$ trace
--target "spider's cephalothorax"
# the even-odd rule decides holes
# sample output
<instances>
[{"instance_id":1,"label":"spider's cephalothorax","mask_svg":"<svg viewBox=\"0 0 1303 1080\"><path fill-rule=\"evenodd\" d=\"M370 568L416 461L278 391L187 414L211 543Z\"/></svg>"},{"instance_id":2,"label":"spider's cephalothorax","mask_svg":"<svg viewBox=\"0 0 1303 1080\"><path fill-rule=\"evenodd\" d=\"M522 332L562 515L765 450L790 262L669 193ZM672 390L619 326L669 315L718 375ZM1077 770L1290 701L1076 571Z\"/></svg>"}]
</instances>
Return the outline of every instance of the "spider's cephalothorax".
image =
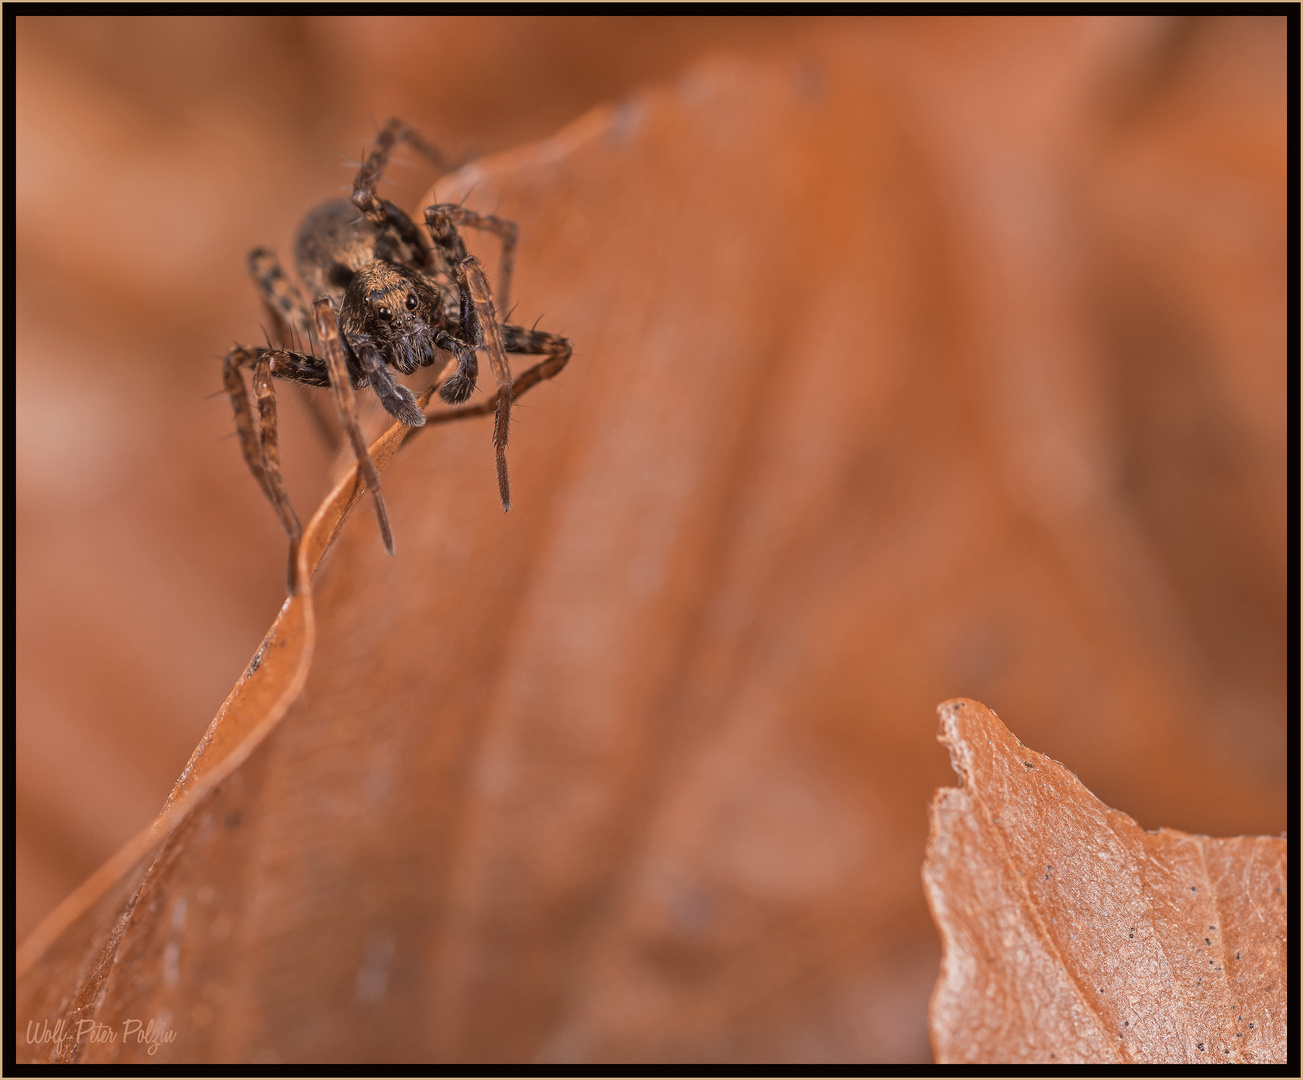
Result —
<instances>
[{"instance_id":1,"label":"spider's cephalothorax","mask_svg":"<svg viewBox=\"0 0 1303 1080\"><path fill-rule=\"evenodd\" d=\"M385 546L392 556L393 542L378 478L358 425L355 389L370 388L390 415L412 428L426 423L420 400L394 377L432 366L454 369L437 384L440 398L457 408L434 414L431 420L495 413L493 433L500 497L505 510L510 506L505 452L513 396L562 370L572 351L566 338L499 322L498 310L507 310L517 229L513 222L446 204L428 207L423 218L429 240L403 211L374 192L396 142L403 140L442 167L443 157L409 128L391 119L360 168L351 199L337 199L315 208L303 221L294 246L299 275L314 303L310 305L271 252L260 248L249 254L249 269L281 331L282 347L234 347L224 360L224 377L246 461L271 501L290 539L290 589L296 589L297 545L302 530L280 477L273 378L332 389L336 412L358 460L360 474L372 492ZM458 226L490 231L502 241L502 266L496 299L477 259L467 253ZM462 405L476 388L479 349L486 352L499 389L484 405ZM547 357L514 380L505 354L511 352ZM251 407L241 369L251 368L257 414ZM308 352L283 346L303 341Z\"/></svg>"},{"instance_id":2,"label":"spider's cephalothorax","mask_svg":"<svg viewBox=\"0 0 1303 1080\"><path fill-rule=\"evenodd\" d=\"M411 426L424 425L424 417L409 389L395 382L389 368L406 375L435 362L439 344L460 352L462 343L450 332L438 289L415 272L395 263L376 261L361 267L353 276L344 293L338 322L351 375L356 386L370 385L389 414ZM442 388L445 399L458 404L473 389L473 379L460 397L448 398L446 381ZM459 329L454 321L451 330Z\"/></svg>"}]
</instances>

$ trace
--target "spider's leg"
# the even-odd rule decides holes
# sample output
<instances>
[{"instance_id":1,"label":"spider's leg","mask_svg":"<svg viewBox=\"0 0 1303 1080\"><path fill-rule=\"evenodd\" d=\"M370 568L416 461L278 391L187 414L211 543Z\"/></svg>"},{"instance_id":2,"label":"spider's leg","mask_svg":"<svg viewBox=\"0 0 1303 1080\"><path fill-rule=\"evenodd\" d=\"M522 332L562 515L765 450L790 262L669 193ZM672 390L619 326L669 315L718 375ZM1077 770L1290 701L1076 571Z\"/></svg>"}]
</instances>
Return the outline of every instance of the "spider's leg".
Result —
<instances>
[{"instance_id":1,"label":"spider's leg","mask_svg":"<svg viewBox=\"0 0 1303 1080\"><path fill-rule=\"evenodd\" d=\"M399 129L397 133L399 138L421 154L444 174L454 167L454 163L444 155L436 145L428 141L409 125L403 124L392 117L387 126L397 125Z\"/></svg>"},{"instance_id":2,"label":"spider's leg","mask_svg":"<svg viewBox=\"0 0 1303 1080\"><path fill-rule=\"evenodd\" d=\"M445 215L452 225L468 227L491 233L497 236L502 244L498 286L495 297L495 307L498 312L510 312L510 294L515 252L519 231L515 222L492 215L482 215L455 204L439 204L426 210L427 225L430 221L431 211ZM463 246L460 252L460 258L465 258L465 251Z\"/></svg>"},{"instance_id":3,"label":"spider's leg","mask_svg":"<svg viewBox=\"0 0 1303 1080\"><path fill-rule=\"evenodd\" d=\"M235 346L224 360L223 370L224 385L232 403L243 457L275 510L291 542L289 558L289 592L297 592L297 552L301 528L284 486L279 467L276 405L271 378L280 378L313 386L330 386L325 361L313 355L284 350ZM252 368L254 393L258 406L258 420L254 416L241 372L242 367Z\"/></svg>"},{"instance_id":4,"label":"spider's leg","mask_svg":"<svg viewBox=\"0 0 1303 1080\"><path fill-rule=\"evenodd\" d=\"M514 379L514 393L518 396L539 382L553 377L565 367L573 353L570 340L558 335L507 324L500 324L500 331L504 347L508 353L538 355L546 355L546 359L530 368Z\"/></svg>"},{"instance_id":5,"label":"spider's leg","mask_svg":"<svg viewBox=\"0 0 1303 1080\"><path fill-rule=\"evenodd\" d=\"M265 359L269 364L271 376L313 386L326 387L330 385L325 362L316 356L279 349L251 348L237 345L226 356L223 366L224 388L232 403L237 430L246 462L271 502L276 503L264 465L259 426L254 417L240 369L246 367L256 371L258 364Z\"/></svg>"},{"instance_id":6,"label":"spider's leg","mask_svg":"<svg viewBox=\"0 0 1303 1080\"><path fill-rule=\"evenodd\" d=\"M500 228L504 243L505 284L509 285L510 255L514 250L516 230L514 224L498 218L483 218L459 207L441 203L425 209L425 222L435 247L453 276L460 294L461 310L460 338L475 348L483 348L489 353L490 367L499 386L494 398L495 420L493 434L500 500L505 510L511 508L506 453L514 388L512 374L491 288L478 260L468 254L457 228L458 221L484 228ZM551 334L536 339L522 336L532 332L519 331L513 341L519 344L533 344L549 353L549 360L540 365L536 380L553 375L564 366L570 355L570 343ZM440 392L445 400L450 400L447 392L463 390L455 381L463 372L459 357L459 369Z\"/></svg>"},{"instance_id":7,"label":"spider's leg","mask_svg":"<svg viewBox=\"0 0 1303 1080\"><path fill-rule=\"evenodd\" d=\"M260 459L274 506L288 535L295 541L301 533L301 527L285 490L279 467L278 434L275 394L271 379L271 362L269 353L263 352L253 365L252 386L258 406Z\"/></svg>"},{"instance_id":8,"label":"spider's leg","mask_svg":"<svg viewBox=\"0 0 1303 1080\"><path fill-rule=\"evenodd\" d=\"M265 248L257 248L250 252L247 259L248 269L266 306L290 334L297 333L308 344L314 343L315 331L309 309L298 287L283 271L275 254ZM287 339L282 345L290 344Z\"/></svg>"},{"instance_id":9,"label":"spider's leg","mask_svg":"<svg viewBox=\"0 0 1303 1080\"><path fill-rule=\"evenodd\" d=\"M266 351L271 364L271 374L275 377L310 386L328 388L331 384L326 361L316 355L279 349Z\"/></svg>"},{"instance_id":10,"label":"spider's leg","mask_svg":"<svg viewBox=\"0 0 1303 1080\"><path fill-rule=\"evenodd\" d=\"M388 121L377 137L374 147L364 160L354 181L352 202L367 219L380 230L396 233L412 252L415 266L427 268L430 264L430 253L419 231L408 215L391 202L377 195L376 189L396 143L401 140L412 146L428 158L443 172L449 167L448 161L434 146L405 124L395 118Z\"/></svg>"},{"instance_id":11,"label":"spider's leg","mask_svg":"<svg viewBox=\"0 0 1303 1080\"><path fill-rule=\"evenodd\" d=\"M225 389L230 399L242 452L246 463L269 500L275 501L262 461L257 428L240 368L245 366L253 367L260 352L237 345L226 356L223 363L223 378Z\"/></svg>"},{"instance_id":12,"label":"spider's leg","mask_svg":"<svg viewBox=\"0 0 1303 1080\"><path fill-rule=\"evenodd\" d=\"M503 324L500 329L504 346L508 352L546 355L545 359L529 368L514 379L511 390L513 399L521 396L537 384L558 374L567 365L572 353L571 341L559 335ZM472 405L440 410L426 416L426 427L496 412L498 395L495 393L482 402Z\"/></svg>"},{"instance_id":13,"label":"spider's leg","mask_svg":"<svg viewBox=\"0 0 1303 1080\"><path fill-rule=\"evenodd\" d=\"M313 303L317 332L325 353L329 376L338 415L352 445L358 462L359 474L372 492L381 533L387 552L392 556L394 551L392 535L380 486L379 477L362 436L358 421L356 398L348 370L333 303L329 297L321 297Z\"/></svg>"},{"instance_id":14,"label":"spider's leg","mask_svg":"<svg viewBox=\"0 0 1303 1080\"><path fill-rule=\"evenodd\" d=\"M513 393L512 374L502 339L487 278L478 261L472 256L467 256L458 267L458 286L472 299L483 336L483 346L489 354L490 367L498 384L495 419L492 437L495 453L499 494L504 511L511 509L506 453Z\"/></svg>"},{"instance_id":15,"label":"spider's leg","mask_svg":"<svg viewBox=\"0 0 1303 1080\"><path fill-rule=\"evenodd\" d=\"M292 347L296 339L305 342L309 348L319 348L310 309L298 285L283 270L275 254L263 247L250 252L247 260L248 268L267 310L272 316L278 328L279 344L286 348ZM333 455L339 448L339 434L325 405L318 395L304 392L302 396L320 436ZM329 386L323 362L319 362L321 380L317 381L274 370L273 375L312 385Z\"/></svg>"},{"instance_id":16,"label":"spider's leg","mask_svg":"<svg viewBox=\"0 0 1303 1080\"><path fill-rule=\"evenodd\" d=\"M433 242L457 287L459 302L459 337L443 334L435 338L437 346L456 355L458 363L455 372L440 387L440 397L449 404L457 404L466 400L475 388L478 372L475 350L485 347L484 333L476 305L469 288L463 264L469 256L446 204L426 208L425 221Z\"/></svg>"},{"instance_id":17,"label":"spider's leg","mask_svg":"<svg viewBox=\"0 0 1303 1080\"><path fill-rule=\"evenodd\" d=\"M397 142L403 141L423 155L443 173L451 169L451 163L436 146L426 140L412 128L396 118L391 118L377 136L375 145L362 164L355 182L354 190L364 189L373 193L388 163L389 158Z\"/></svg>"},{"instance_id":18,"label":"spider's leg","mask_svg":"<svg viewBox=\"0 0 1303 1080\"><path fill-rule=\"evenodd\" d=\"M453 211L461 211L463 208L450 204L437 204L425 208L424 219L432 241L449 272L455 275L458 267L469 254L457 229Z\"/></svg>"},{"instance_id":19,"label":"spider's leg","mask_svg":"<svg viewBox=\"0 0 1303 1080\"><path fill-rule=\"evenodd\" d=\"M265 351L254 363L252 383L259 410L259 444L261 463L267 480L267 489L282 525L290 539L288 574L288 587L291 594L297 592L297 558L301 532L301 526L290 501L280 473L275 395L271 380L271 354Z\"/></svg>"}]
</instances>

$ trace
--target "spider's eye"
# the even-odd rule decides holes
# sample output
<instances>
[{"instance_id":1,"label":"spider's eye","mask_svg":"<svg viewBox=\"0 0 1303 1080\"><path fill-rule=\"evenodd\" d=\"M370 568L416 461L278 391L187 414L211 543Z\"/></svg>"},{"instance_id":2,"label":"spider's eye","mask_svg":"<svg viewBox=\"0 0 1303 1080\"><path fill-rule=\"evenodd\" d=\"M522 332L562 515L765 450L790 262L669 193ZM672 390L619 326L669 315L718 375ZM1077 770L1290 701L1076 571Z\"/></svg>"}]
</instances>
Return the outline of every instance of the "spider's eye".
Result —
<instances>
[{"instance_id":1,"label":"spider's eye","mask_svg":"<svg viewBox=\"0 0 1303 1080\"><path fill-rule=\"evenodd\" d=\"M377 314L379 318L385 321L390 321L392 318L392 311L386 306L382 305L377 308Z\"/></svg>"},{"instance_id":2,"label":"spider's eye","mask_svg":"<svg viewBox=\"0 0 1303 1080\"><path fill-rule=\"evenodd\" d=\"M405 305L408 311L412 311L416 309L418 302L414 294L410 293L406 296Z\"/></svg>"}]
</instances>

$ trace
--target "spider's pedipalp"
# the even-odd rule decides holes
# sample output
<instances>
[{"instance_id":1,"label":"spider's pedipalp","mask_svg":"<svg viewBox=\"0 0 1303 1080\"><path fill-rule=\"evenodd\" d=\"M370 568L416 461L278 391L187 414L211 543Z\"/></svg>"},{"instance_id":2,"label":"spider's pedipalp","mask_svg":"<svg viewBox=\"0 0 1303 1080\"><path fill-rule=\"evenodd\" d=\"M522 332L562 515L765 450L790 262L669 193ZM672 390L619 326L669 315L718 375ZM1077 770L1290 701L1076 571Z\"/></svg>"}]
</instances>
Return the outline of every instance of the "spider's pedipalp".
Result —
<instances>
[{"instance_id":1,"label":"spider's pedipalp","mask_svg":"<svg viewBox=\"0 0 1303 1080\"><path fill-rule=\"evenodd\" d=\"M476 388L478 373L478 360L475 347L446 333L441 333L434 343L439 348L454 355L457 365L454 371L439 387L439 397L448 404L459 404L467 400Z\"/></svg>"},{"instance_id":2,"label":"spider's pedipalp","mask_svg":"<svg viewBox=\"0 0 1303 1080\"><path fill-rule=\"evenodd\" d=\"M425 423L425 418L412 391L395 381L384 361L383 355L373 347L365 347L359 351L361 363L368 376L368 384L375 392L386 411L396 419L411 427L419 427Z\"/></svg>"}]
</instances>

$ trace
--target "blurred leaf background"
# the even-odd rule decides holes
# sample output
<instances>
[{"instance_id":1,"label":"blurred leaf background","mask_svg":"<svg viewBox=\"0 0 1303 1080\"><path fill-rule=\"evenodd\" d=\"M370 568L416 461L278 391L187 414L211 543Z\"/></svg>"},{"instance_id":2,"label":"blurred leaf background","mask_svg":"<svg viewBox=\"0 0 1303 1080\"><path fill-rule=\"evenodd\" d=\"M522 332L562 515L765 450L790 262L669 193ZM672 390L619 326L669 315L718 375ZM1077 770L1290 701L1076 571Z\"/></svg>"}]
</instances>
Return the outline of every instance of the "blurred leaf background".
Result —
<instances>
[{"instance_id":1,"label":"blurred leaf background","mask_svg":"<svg viewBox=\"0 0 1303 1080\"><path fill-rule=\"evenodd\" d=\"M543 503L547 478L527 455L564 467L556 490L587 493L590 524L630 528L629 581L698 614L640 623L642 652L608 677L670 726L659 747L609 733L642 830L686 851L770 904L763 921L668 873L667 918L695 944L663 947L679 977L707 988L683 1041L614 1023L590 1002L586 1044L542 1009L511 1055L927 1059L923 1012L939 955L918 879L931 788L951 781L931 708L958 693L982 699L1028 744L1065 763L1102 799L1141 822L1218 835L1279 832L1285 824L1286 79L1284 18L1169 19L22 18L16 20L17 926L20 936L153 814L272 619L283 595L283 537L240 457L217 376L225 348L263 336L243 256L258 243L286 253L304 210L344 189L378 122L398 114L462 159L543 138L592 107L657 85L704 110L727 71L791 71L816 120L791 122L768 160L734 159L736 203L707 212L685 180L704 130L665 119L643 173L650 204L673 212L691 273L721 282L701 311L662 284L681 270L651 258L619 264L621 306L603 295L599 268L565 278L581 230L540 226L547 272L516 290L526 314L576 338L576 360L562 378L588 387L549 413L547 386L530 399L512 463ZM550 417L679 416L681 434L730 421L730 387L711 374L719 341L752 346L763 407L732 433L739 463L687 478L711 488L692 525L716 544L707 561L653 528L683 493L653 480L668 451L689 462L691 447L623 443L608 461L543 431ZM502 1002L486 967L513 964L510 912L478 916L473 866L530 841L510 813L480 820L472 800L453 812L444 841L467 870L447 918L466 932L434 1001L465 977ZM458 700L465 770L510 802L513 779L491 761L525 752L539 771L521 796L547 801L556 736L545 724L509 754L488 724L503 673L487 666ZM323 594L323 623L353 628L364 651L377 581L400 599L413 588L409 561L369 572L380 547L356 520ZM660 315L605 325L643 294L675 301L663 324L689 327L701 378L666 387L622 367L649 348ZM294 395L283 394L285 472L301 514L325 493L333 466ZM438 632L504 641L521 615L425 568L416 578L454 596ZM424 478L406 497L457 516L488 466L486 433L455 436L467 476ZM729 672L647 677L654 657L686 654L714 632L730 640ZM791 369L786 339L840 342L839 351L783 411ZM728 599L728 569L751 538L766 576L797 591ZM512 567L557 564L537 507L521 509ZM439 1030L450 1056L492 1056L495 1035L468 1016ZM797 503L767 500L765 476L799 489L803 469L824 513L802 534ZM432 176L396 168L387 195L414 208ZM859 363L837 325L888 326ZM600 622L575 612L552 629L577 650ZM673 724L727 716L726 736L677 739ZM557 932L526 987L563 968L568 938ZM615 949L592 985L623 985L637 967ZM723 115L717 145L765 146L764 133L731 131ZM847 570L859 576L802 608L800 579L833 590ZM519 212L547 221L546 191L533 190ZM708 930L723 909L739 935L720 945ZM574 555L575 592L604 594ZM771 695L760 676L777 664L790 689ZM579 903L543 929L596 918ZM495 565L452 560L494 586ZM765 201L785 189L802 192L798 207ZM622 173L618 201L643 195ZM620 235L589 242L615 257ZM693 677L716 696L692 701Z\"/></svg>"}]
</instances>

